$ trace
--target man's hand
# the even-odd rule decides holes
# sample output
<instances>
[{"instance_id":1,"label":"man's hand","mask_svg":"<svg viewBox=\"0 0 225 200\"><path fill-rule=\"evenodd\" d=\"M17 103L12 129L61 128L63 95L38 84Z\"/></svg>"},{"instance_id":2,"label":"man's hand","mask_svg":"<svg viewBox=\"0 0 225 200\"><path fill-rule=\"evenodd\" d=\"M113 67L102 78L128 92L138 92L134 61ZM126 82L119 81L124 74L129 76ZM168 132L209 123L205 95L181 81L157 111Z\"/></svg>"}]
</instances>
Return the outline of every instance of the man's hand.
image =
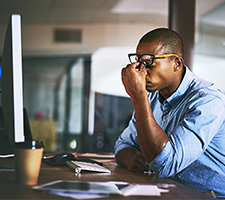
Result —
<instances>
[{"instance_id":1,"label":"man's hand","mask_svg":"<svg viewBox=\"0 0 225 200\"><path fill-rule=\"evenodd\" d=\"M118 163L123 166L127 168L129 171L138 172L142 172L147 169L145 163L146 165L146 161L142 155L142 153L133 148L126 148L118 152L118 153L116 157Z\"/></svg>"},{"instance_id":2,"label":"man's hand","mask_svg":"<svg viewBox=\"0 0 225 200\"><path fill-rule=\"evenodd\" d=\"M141 93L146 92L146 71L144 66L142 63L136 62L138 63L129 64L124 68L123 68L121 73L123 85L124 85L126 91L131 98L136 98ZM136 68L140 66L140 68Z\"/></svg>"},{"instance_id":3,"label":"man's hand","mask_svg":"<svg viewBox=\"0 0 225 200\"><path fill-rule=\"evenodd\" d=\"M132 64L128 64L125 68L122 69L122 81L125 87L126 91L131 98L131 100L134 106L135 112L136 125L138 140L140 147L142 153L139 154L136 152L129 156L129 162L124 160L124 166L130 170L134 170L142 168L140 166L140 162L144 167L144 161L150 162L160 153L168 141L168 137L162 128L156 122L151 109L149 102L148 96L146 90L146 78L147 72L145 66L141 63L137 62ZM141 67L138 70L137 67ZM143 157L143 160L140 158Z\"/></svg>"}]
</instances>

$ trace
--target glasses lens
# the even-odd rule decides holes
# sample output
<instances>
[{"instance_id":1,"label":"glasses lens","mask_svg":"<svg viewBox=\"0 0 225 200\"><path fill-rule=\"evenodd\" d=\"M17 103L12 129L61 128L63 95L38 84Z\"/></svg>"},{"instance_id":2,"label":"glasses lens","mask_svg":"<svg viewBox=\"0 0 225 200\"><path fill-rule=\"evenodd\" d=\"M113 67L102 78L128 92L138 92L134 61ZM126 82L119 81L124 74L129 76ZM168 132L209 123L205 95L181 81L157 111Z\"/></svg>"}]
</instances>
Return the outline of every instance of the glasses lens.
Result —
<instances>
[{"instance_id":1,"label":"glasses lens","mask_svg":"<svg viewBox=\"0 0 225 200\"><path fill-rule=\"evenodd\" d=\"M147 65L151 65L153 60L153 56L149 55L143 55L142 58L143 63L146 63Z\"/></svg>"},{"instance_id":2,"label":"glasses lens","mask_svg":"<svg viewBox=\"0 0 225 200\"><path fill-rule=\"evenodd\" d=\"M130 58L130 62L133 63L137 62L138 60L138 56L136 55L130 55L129 58Z\"/></svg>"}]
</instances>

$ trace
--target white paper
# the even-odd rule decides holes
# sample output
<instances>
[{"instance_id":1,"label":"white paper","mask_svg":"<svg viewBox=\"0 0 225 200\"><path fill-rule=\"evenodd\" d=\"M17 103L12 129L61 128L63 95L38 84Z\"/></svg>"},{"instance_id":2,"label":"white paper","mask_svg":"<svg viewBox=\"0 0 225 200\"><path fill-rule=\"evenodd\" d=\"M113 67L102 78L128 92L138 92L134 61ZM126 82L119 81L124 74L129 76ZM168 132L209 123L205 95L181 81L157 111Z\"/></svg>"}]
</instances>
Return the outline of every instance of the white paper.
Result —
<instances>
[{"instance_id":1,"label":"white paper","mask_svg":"<svg viewBox=\"0 0 225 200\"><path fill-rule=\"evenodd\" d=\"M92 199L106 197L110 195L105 194L97 194L81 193L70 193L64 192L52 191L49 193L65 197L69 197L75 199Z\"/></svg>"},{"instance_id":2,"label":"white paper","mask_svg":"<svg viewBox=\"0 0 225 200\"><path fill-rule=\"evenodd\" d=\"M124 196L160 196L161 194L161 192L169 192L169 190L161 189L160 189L155 185L150 185L138 184L134 184L136 185L131 185L121 190L121 192L122 192Z\"/></svg>"}]
</instances>

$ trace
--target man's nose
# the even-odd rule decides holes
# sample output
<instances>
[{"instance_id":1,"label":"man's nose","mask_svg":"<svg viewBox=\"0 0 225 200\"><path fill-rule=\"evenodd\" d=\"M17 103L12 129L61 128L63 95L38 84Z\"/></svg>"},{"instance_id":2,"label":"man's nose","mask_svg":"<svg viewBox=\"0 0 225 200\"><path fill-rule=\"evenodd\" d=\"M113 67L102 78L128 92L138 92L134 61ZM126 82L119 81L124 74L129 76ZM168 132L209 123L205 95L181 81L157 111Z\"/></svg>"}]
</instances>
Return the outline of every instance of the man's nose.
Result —
<instances>
[{"instance_id":1,"label":"man's nose","mask_svg":"<svg viewBox=\"0 0 225 200\"><path fill-rule=\"evenodd\" d=\"M136 68L136 69L140 69L142 65L145 69L145 67L144 63L140 60L137 61L140 63Z\"/></svg>"},{"instance_id":2,"label":"man's nose","mask_svg":"<svg viewBox=\"0 0 225 200\"><path fill-rule=\"evenodd\" d=\"M142 59L140 58L142 57L138 57L138 62L143 63Z\"/></svg>"}]
</instances>

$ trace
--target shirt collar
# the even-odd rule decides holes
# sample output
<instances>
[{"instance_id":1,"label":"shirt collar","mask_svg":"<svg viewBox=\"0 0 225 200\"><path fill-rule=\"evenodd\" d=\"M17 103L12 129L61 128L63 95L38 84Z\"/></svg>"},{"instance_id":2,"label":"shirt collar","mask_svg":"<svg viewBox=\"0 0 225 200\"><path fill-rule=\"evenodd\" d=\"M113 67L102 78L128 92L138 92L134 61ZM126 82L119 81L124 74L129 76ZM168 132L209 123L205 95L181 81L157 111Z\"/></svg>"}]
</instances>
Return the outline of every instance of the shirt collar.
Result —
<instances>
[{"instance_id":1,"label":"shirt collar","mask_svg":"<svg viewBox=\"0 0 225 200\"><path fill-rule=\"evenodd\" d=\"M189 70L187 66L184 65L185 73L183 78L179 86L175 92L167 99L164 101L167 101L171 106L175 107L184 94L190 87L195 88L194 90L210 86L210 85L214 85L213 84L202 79L201 80L201 81L196 82L193 80L200 79L200 78L195 75ZM159 91L157 91L158 93L158 99L159 97Z\"/></svg>"}]
</instances>

